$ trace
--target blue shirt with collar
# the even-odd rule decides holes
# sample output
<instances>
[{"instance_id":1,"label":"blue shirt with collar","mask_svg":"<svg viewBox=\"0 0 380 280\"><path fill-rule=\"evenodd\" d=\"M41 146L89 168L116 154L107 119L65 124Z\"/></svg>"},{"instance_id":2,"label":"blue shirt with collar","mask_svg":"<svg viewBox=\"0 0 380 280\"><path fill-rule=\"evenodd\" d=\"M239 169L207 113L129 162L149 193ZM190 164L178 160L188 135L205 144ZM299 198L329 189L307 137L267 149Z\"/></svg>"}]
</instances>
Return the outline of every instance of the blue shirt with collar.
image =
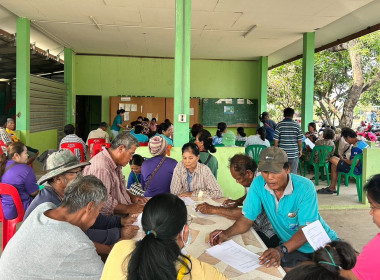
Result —
<instances>
[{"instance_id":1,"label":"blue shirt with collar","mask_svg":"<svg viewBox=\"0 0 380 280\"><path fill-rule=\"evenodd\" d=\"M267 187L264 179L261 175L254 179L250 187L245 201L243 207L243 213L246 218L252 221L256 220L257 217L264 209L275 231L283 244L291 239L294 234L303 226L305 226L317 220L319 220L327 233L331 240L337 240L338 236L326 223L320 215L318 209L318 205L317 194L313 183L308 179L294 174L290 174L290 179L286 188L285 188L283 197L277 202L274 192ZM314 251L310 244L307 242L297 250L304 253L311 253Z\"/></svg>"}]
</instances>

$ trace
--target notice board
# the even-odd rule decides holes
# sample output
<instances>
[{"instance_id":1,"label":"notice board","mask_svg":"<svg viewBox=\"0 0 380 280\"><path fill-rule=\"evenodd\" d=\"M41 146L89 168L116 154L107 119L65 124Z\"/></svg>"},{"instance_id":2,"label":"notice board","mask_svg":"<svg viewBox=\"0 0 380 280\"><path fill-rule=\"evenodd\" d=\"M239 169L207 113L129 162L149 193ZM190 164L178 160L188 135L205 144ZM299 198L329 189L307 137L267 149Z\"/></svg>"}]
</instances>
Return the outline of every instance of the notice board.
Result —
<instances>
[{"instance_id":1,"label":"notice board","mask_svg":"<svg viewBox=\"0 0 380 280\"><path fill-rule=\"evenodd\" d=\"M164 121L166 117L165 110L165 98L153 97L110 97L109 101L110 109L109 113L109 117L110 126L112 126L113 121L117 114L118 109L122 108L126 111L124 115L123 121L123 125L129 125L133 121L137 120L137 116L147 117L151 120L154 116L157 120L157 123L160 123Z\"/></svg>"},{"instance_id":2,"label":"notice board","mask_svg":"<svg viewBox=\"0 0 380 280\"><path fill-rule=\"evenodd\" d=\"M219 122L224 122L230 127L256 127L258 123L258 100L254 99L234 98L204 98L203 101L202 116L203 126L216 127Z\"/></svg>"},{"instance_id":3,"label":"notice board","mask_svg":"<svg viewBox=\"0 0 380 280\"><path fill-rule=\"evenodd\" d=\"M154 117L156 118L158 124L162 123L166 118L173 122L174 122L174 116L173 112L174 108L174 98L156 97L110 97L109 102L110 111L109 112L109 123L111 127L116 114L118 109L122 108L126 111L124 115L123 121L123 125L130 125L131 122L136 120L138 116L146 117L150 120ZM200 98L190 98L190 127L195 123L199 122L199 108Z\"/></svg>"}]
</instances>

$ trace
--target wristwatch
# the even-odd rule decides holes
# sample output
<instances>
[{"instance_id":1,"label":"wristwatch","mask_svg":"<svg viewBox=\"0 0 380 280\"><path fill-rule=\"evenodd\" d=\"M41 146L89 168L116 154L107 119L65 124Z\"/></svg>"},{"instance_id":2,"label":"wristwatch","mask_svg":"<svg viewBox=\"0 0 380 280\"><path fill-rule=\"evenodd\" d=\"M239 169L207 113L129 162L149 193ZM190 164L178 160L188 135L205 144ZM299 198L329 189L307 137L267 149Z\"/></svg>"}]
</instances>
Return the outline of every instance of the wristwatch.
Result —
<instances>
[{"instance_id":1,"label":"wristwatch","mask_svg":"<svg viewBox=\"0 0 380 280\"><path fill-rule=\"evenodd\" d=\"M287 247L281 244L279 246L281 250L281 251L284 255L284 257L287 253L288 255L288 251Z\"/></svg>"}]
</instances>

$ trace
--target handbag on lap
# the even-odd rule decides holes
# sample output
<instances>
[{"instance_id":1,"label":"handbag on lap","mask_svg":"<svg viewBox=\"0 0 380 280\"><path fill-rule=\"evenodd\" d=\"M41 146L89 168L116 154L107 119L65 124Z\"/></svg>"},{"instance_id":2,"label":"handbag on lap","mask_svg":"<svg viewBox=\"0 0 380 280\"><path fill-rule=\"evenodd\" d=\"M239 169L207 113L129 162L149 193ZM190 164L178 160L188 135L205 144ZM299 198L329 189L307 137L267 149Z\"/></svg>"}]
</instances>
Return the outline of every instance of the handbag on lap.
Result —
<instances>
[{"instance_id":1,"label":"handbag on lap","mask_svg":"<svg viewBox=\"0 0 380 280\"><path fill-rule=\"evenodd\" d=\"M140 196L144 196L144 195L150 184L152 180L166 159L166 157L165 155L153 172L148 181L144 189L143 188L141 183L137 182L133 183L130 188L129 191L134 195Z\"/></svg>"}]
</instances>

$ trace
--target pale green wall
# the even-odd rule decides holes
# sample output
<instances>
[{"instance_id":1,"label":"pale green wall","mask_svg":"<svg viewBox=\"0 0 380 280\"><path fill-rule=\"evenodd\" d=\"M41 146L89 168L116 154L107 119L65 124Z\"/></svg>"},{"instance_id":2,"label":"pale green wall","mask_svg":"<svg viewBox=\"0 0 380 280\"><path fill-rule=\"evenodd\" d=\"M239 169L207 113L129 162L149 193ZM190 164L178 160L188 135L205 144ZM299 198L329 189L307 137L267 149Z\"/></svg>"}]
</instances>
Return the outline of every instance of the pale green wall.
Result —
<instances>
[{"instance_id":1,"label":"pale green wall","mask_svg":"<svg viewBox=\"0 0 380 280\"><path fill-rule=\"evenodd\" d=\"M366 183L373 175L380 174L380 166L378 163L378 161L380 157L380 149L378 148L369 148L363 150L363 188ZM368 203L367 198L365 193L363 191L362 202L364 203Z\"/></svg>"},{"instance_id":2,"label":"pale green wall","mask_svg":"<svg viewBox=\"0 0 380 280\"><path fill-rule=\"evenodd\" d=\"M223 197L230 197L236 199L242 197L245 193L244 188L239 184L236 181L231 175L228 165L229 159L234 155L238 153L244 153L244 147L219 147L216 153L212 154L218 159L218 176L217 181L223 192ZM173 147L170 153L170 157L175 159L178 161L182 160L181 148ZM148 147L138 147L135 153L147 158L151 157ZM129 164L123 168L123 173L127 180L130 173L130 168Z\"/></svg>"},{"instance_id":3,"label":"pale green wall","mask_svg":"<svg viewBox=\"0 0 380 280\"><path fill-rule=\"evenodd\" d=\"M57 141L58 133L56 129L54 130L49 130L41 132L31 133L30 133L28 138L29 140L27 145L31 147L39 150L40 154L45 151L49 149L57 149L58 145Z\"/></svg>"},{"instance_id":4,"label":"pale green wall","mask_svg":"<svg viewBox=\"0 0 380 280\"><path fill-rule=\"evenodd\" d=\"M174 59L124 57L102 56L75 55L74 62L74 70L73 101L75 101L75 95L102 95L102 120L108 122L109 114L109 96L126 95L163 97L173 97L174 87ZM191 60L191 97L212 98L238 97L245 98L258 98L259 91L258 74L258 63L254 61L227 61L205 60Z\"/></svg>"}]
</instances>

